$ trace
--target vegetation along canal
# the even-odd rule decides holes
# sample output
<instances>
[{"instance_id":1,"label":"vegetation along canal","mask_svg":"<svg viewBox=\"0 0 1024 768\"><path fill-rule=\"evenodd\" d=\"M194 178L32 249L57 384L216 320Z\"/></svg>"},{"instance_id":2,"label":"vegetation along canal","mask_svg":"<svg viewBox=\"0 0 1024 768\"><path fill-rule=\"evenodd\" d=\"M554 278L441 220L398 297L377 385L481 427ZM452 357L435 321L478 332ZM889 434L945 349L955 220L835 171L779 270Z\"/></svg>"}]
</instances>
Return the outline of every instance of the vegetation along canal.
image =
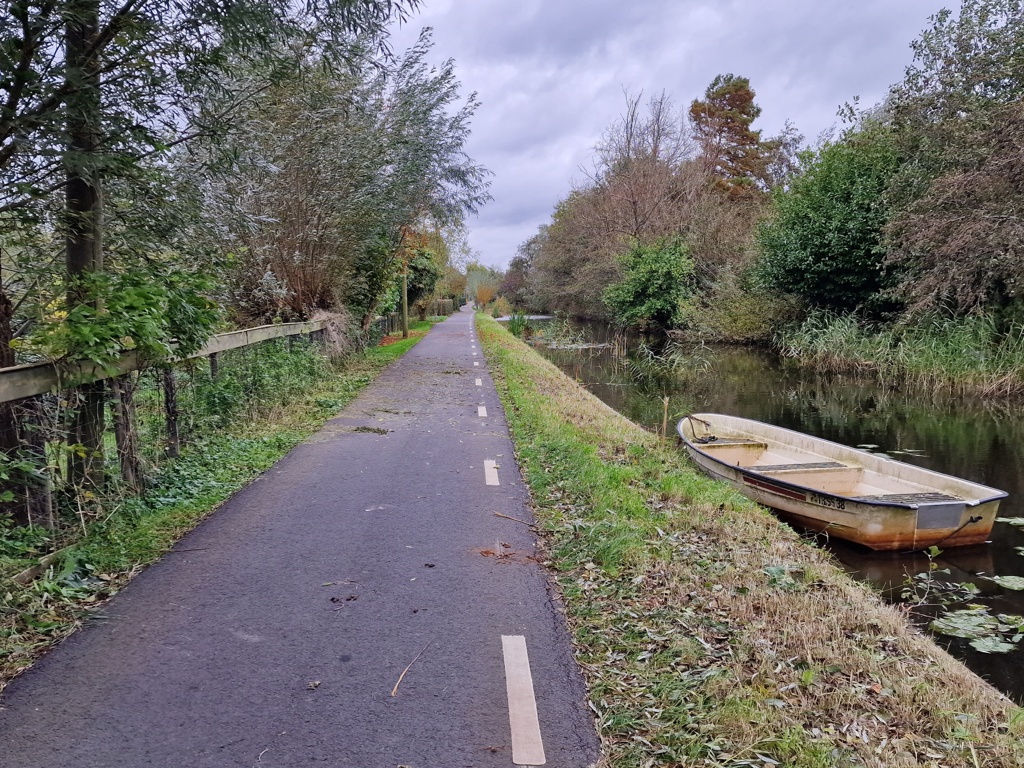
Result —
<instances>
[{"instance_id":1,"label":"vegetation along canal","mask_svg":"<svg viewBox=\"0 0 1024 768\"><path fill-rule=\"evenodd\" d=\"M661 427L667 395L670 435L679 416L692 411L720 412L754 419L889 455L893 458L1003 489L1010 494L1000 507L1000 518L1024 518L1024 411L1005 402L972 401L884 386L871 379L813 372L766 351L742 347L684 347L671 366L653 363L637 339L614 341L610 330L590 325L581 335L564 337L552 344L536 342L539 351L607 403L635 422L656 430ZM890 600L907 604L918 623L932 630L938 643L1021 704L1024 699L1024 527L997 521L989 544L930 553L879 553L834 540L818 542L832 551L850 574L877 587Z\"/></svg>"}]
</instances>

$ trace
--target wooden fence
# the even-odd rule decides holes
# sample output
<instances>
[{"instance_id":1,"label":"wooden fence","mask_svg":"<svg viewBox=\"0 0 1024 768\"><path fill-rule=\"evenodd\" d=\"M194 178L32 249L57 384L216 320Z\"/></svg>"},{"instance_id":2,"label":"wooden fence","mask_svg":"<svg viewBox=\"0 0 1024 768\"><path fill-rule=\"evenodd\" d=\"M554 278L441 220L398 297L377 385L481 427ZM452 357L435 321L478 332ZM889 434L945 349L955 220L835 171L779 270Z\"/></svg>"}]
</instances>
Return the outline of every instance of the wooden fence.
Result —
<instances>
[{"instance_id":1,"label":"wooden fence","mask_svg":"<svg viewBox=\"0 0 1024 768\"><path fill-rule=\"evenodd\" d=\"M116 377L141 368L145 365L133 351L122 356L118 362L106 369L93 363L68 365L52 362L29 364L0 369L0 402L8 402L55 391L61 388ZM306 335L323 330L324 323L319 321L262 326L216 335L200 350L180 359L193 359L203 357L214 357L220 352L247 346L271 339L299 335Z\"/></svg>"},{"instance_id":2,"label":"wooden fence","mask_svg":"<svg viewBox=\"0 0 1024 768\"><path fill-rule=\"evenodd\" d=\"M109 379L105 399L111 410L111 424L122 486L138 491L145 485L143 447L140 443L134 389L146 381L147 424L161 423L159 458L153 459L153 441L146 443L152 461L178 457L181 444L187 440L190 421L179 400L179 377L191 383L187 393L195 398L195 375L205 376L211 381L221 380L219 354L286 337L322 338L326 323L319 321L260 326L213 336L202 349L155 366L135 352L128 352L113 364L105 367L90 363L44 362L0 369L0 415L6 435L13 435L19 447L9 481L0 484L0 490L13 490L16 499L0 503L0 513L12 514L17 523L53 527L55 523L54 490L58 487L68 489L80 499L79 492L89 488L67 481L71 470L61 483L59 455L73 442L67 423L60 422L62 409L68 408L65 395L80 386ZM394 333L401 329L401 315L394 313L376 320L380 333ZM199 358L208 358L209 368L176 370L174 363ZM440 300L429 307L430 314L451 314L456 309L452 300ZM234 366L237 359L233 353L223 360L226 366ZM134 383L127 373L142 372ZM84 448L71 446L69 457ZM155 368L155 376L145 373Z\"/></svg>"},{"instance_id":3,"label":"wooden fence","mask_svg":"<svg viewBox=\"0 0 1024 768\"><path fill-rule=\"evenodd\" d=\"M126 374L147 369L151 363L130 351L111 366L103 367L95 364L37 363L0 369L0 408L8 434L16 432L19 445L18 462L22 466L11 473L12 483L4 483L5 490L15 491L15 500L3 503L2 511L13 515L15 522L52 528L55 523L53 466L48 446L62 439L48 421L46 401L51 412L57 399L50 393L70 390L79 385L110 379L109 402L112 410L113 428L122 480L126 487L139 490L143 483L141 453L136 430L136 411L132 388L126 380ZM319 321L261 326L213 336L202 349L171 362L208 357L210 376L217 378L218 354L284 337L309 336L323 332L325 323ZM166 365L157 380L162 391L166 432L165 457L175 458L180 450L177 381L172 365ZM34 470L23 468L26 461L35 466Z\"/></svg>"}]
</instances>

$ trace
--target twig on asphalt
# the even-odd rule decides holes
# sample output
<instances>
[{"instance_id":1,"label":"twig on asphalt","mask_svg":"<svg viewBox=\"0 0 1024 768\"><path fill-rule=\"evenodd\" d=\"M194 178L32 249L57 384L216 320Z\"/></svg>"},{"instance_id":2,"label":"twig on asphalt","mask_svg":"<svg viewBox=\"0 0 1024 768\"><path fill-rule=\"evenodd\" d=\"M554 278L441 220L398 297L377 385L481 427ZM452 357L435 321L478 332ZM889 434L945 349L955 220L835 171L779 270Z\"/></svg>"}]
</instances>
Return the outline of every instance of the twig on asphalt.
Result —
<instances>
[{"instance_id":1,"label":"twig on asphalt","mask_svg":"<svg viewBox=\"0 0 1024 768\"><path fill-rule=\"evenodd\" d=\"M527 521L498 512L492 513L496 516L518 522L528 526L532 528L536 528L536 525Z\"/></svg>"},{"instance_id":2,"label":"twig on asphalt","mask_svg":"<svg viewBox=\"0 0 1024 768\"><path fill-rule=\"evenodd\" d=\"M428 641L428 642L413 659L409 664L402 672L391 693L391 697L396 697L398 689L402 681L409 670L418 659L429 646L432 641Z\"/></svg>"}]
</instances>

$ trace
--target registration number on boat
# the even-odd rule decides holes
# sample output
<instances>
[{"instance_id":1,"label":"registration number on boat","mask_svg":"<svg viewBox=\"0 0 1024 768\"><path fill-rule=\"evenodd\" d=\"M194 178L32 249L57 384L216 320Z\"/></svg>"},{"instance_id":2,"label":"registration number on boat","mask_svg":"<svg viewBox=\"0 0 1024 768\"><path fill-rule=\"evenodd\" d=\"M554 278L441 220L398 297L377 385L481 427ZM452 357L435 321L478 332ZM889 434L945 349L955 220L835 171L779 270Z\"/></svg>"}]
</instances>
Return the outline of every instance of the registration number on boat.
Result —
<instances>
[{"instance_id":1,"label":"registration number on boat","mask_svg":"<svg viewBox=\"0 0 1024 768\"><path fill-rule=\"evenodd\" d=\"M835 497L822 495L817 493L810 492L807 499L810 503L829 508L841 510L845 510L845 500Z\"/></svg>"}]
</instances>

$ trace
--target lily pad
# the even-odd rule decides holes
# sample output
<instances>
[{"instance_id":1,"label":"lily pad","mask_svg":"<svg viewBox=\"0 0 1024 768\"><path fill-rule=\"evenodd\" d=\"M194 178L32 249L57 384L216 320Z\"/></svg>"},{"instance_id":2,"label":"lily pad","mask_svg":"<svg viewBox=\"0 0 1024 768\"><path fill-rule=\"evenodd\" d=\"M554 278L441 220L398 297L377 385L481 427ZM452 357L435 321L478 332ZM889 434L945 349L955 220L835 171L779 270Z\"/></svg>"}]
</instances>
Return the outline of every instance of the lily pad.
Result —
<instances>
[{"instance_id":1,"label":"lily pad","mask_svg":"<svg viewBox=\"0 0 1024 768\"><path fill-rule=\"evenodd\" d=\"M1024 527L1024 517L997 517L996 522L1006 523L1017 526Z\"/></svg>"},{"instance_id":2,"label":"lily pad","mask_svg":"<svg viewBox=\"0 0 1024 768\"><path fill-rule=\"evenodd\" d=\"M1024 577L1016 576L995 576L989 578L1003 588L1015 591L1024 591Z\"/></svg>"},{"instance_id":3,"label":"lily pad","mask_svg":"<svg viewBox=\"0 0 1024 768\"><path fill-rule=\"evenodd\" d=\"M990 636L973 640L970 643L971 647L980 652L988 654L995 653L1006 653L1015 650L1017 646L1011 643L994 636Z\"/></svg>"},{"instance_id":4,"label":"lily pad","mask_svg":"<svg viewBox=\"0 0 1024 768\"><path fill-rule=\"evenodd\" d=\"M1016 628L1018 630L1024 630L1024 616L1009 614L999 614L998 618L1000 622L1012 628Z\"/></svg>"},{"instance_id":5,"label":"lily pad","mask_svg":"<svg viewBox=\"0 0 1024 768\"><path fill-rule=\"evenodd\" d=\"M965 609L951 612L933 621L930 626L932 630L941 634L973 640L993 636L999 629L1000 622L988 613L986 608L979 609Z\"/></svg>"}]
</instances>

